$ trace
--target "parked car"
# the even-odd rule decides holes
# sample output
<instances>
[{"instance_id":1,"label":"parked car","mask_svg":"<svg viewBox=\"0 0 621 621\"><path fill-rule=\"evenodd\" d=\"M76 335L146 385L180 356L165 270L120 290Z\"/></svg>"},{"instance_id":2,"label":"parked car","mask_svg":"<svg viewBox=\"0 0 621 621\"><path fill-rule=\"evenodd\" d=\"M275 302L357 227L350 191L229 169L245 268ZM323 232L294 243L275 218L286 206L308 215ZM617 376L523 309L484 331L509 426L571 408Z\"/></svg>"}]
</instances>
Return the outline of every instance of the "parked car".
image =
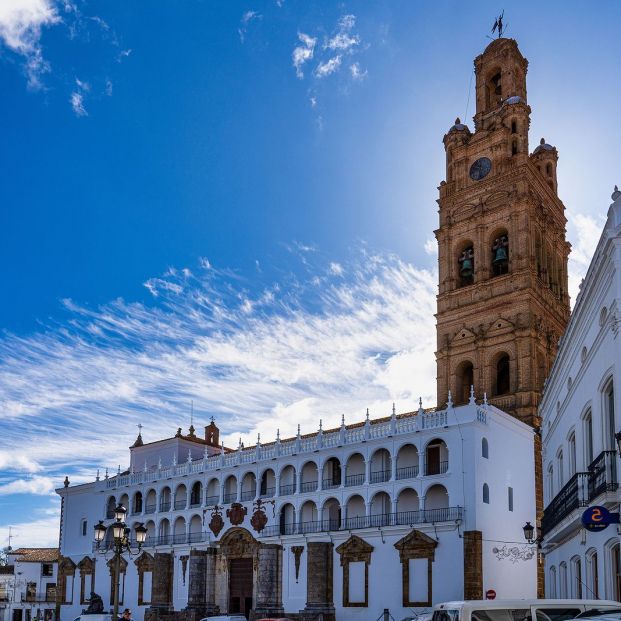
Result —
<instances>
[{"instance_id":1,"label":"parked car","mask_svg":"<svg viewBox=\"0 0 621 621\"><path fill-rule=\"evenodd\" d=\"M588 610L619 610L619 603L611 600L563 599L508 599L506 600L477 600L445 602L435 606L432 621L566 621L574 619L580 614ZM604 617L598 617L598 621L603 621Z\"/></svg>"},{"instance_id":2,"label":"parked car","mask_svg":"<svg viewBox=\"0 0 621 621\"><path fill-rule=\"evenodd\" d=\"M203 621L247 621L246 617L241 614L234 614L230 615L220 615L208 617L200 620Z\"/></svg>"},{"instance_id":3,"label":"parked car","mask_svg":"<svg viewBox=\"0 0 621 621\"><path fill-rule=\"evenodd\" d=\"M621 619L621 608L613 609L609 609L597 607L597 608L588 609L576 616L576 618L585 619L591 619L596 618L600 621L603 621L602 617L613 619Z\"/></svg>"}]
</instances>

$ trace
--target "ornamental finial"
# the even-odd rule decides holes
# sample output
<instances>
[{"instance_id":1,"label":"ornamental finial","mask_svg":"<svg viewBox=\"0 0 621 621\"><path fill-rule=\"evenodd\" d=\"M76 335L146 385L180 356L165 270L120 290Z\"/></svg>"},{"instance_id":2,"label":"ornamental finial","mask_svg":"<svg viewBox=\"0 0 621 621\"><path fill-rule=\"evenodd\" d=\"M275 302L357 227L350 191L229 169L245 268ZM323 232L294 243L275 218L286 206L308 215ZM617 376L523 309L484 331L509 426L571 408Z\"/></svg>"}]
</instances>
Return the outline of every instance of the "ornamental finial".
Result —
<instances>
[{"instance_id":1,"label":"ornamental finial","mask_svg":"<svg viewBox=\"0 0 621 621\"><path fill-rule=\"evenodd\" d=\"M369 408L367 408L366 411L366 421L369 421L370 414L369 413Z\"/></svg>"},{"instance_id":2,"label":"ornamental finial","mask_svg":"<svg viewBox=\"0 0 621 621\"><path fill-rule=\"evenodd\" d=\"M471 405L475 404L475 396L474 387L471 383L470 390L469 404Z\"/></svg>"},{"instance_id":3,"label":"ornamental finial","mask_svg":"<svg viewBox=\"0 0 621 621\"><path fill-rule=\"evenodd\" d=\"M613 201L615 201L619 198L621 197L621 190L620 192L617 185L615 185L614 188L614 190L611 197Z\"/></svg>"},{"instance_id":4,"label":"ornamental finial","mask_svg":"<svg viewBox=\"0 0 621 621\"><path fill-rule=\"evenodd\" d=\"M452 395L451 391L449 389L448 394L447 407L450 408L453 406Z\"/></svg>"}]
</instances>

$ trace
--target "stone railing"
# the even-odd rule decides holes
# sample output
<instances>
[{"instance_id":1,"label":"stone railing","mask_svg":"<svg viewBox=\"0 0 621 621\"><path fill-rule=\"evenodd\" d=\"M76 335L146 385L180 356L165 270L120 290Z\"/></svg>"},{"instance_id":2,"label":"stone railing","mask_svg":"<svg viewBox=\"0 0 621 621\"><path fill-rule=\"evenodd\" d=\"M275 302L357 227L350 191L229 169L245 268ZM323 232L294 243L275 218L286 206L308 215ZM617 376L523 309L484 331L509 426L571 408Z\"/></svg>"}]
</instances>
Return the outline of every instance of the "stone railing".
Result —
<instances>
[{"instance_id":1,"label":"stone railing","mask_svg":"<svg viewBox=\"0 0 621 621\"><path fill-rule=\"evenodd\" d=\"M320 431L310 436L303 437L298 433L297 437L264 445L259 445L210 456L206 456L202 459L152 468L139 472L119 474L105 479L105 487L114 488L181 476L204 473L224 468L270 460L281 457L314 452L326 448L334 448L370 440L377 440L418 431L449 427L454 424L453 407L445 410L427 411L420 409L416 414L400 418L394 415L384 421L372 423L368 417L363 424L349 429L343 424L339 429L326 432ZM460 425L467 421L469 416L471 421L486 424L489 413L487 406L468 405L455 408L463 411L459 413ZM464 421L464 414L468 415Z\"/></svg>"}]
</instances>

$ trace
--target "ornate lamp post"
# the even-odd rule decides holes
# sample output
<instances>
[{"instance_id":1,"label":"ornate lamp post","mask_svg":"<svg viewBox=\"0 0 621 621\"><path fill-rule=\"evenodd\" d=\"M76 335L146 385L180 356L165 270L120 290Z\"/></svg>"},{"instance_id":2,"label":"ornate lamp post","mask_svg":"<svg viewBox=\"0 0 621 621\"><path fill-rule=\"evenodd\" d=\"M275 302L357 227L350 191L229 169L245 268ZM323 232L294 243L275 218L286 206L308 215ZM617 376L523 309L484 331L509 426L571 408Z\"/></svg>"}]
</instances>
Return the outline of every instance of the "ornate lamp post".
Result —
<instances>
[{"instance_id":1,"label":"ornate lamp post","mask_svg":"<svg viewBox=\"0 0 621 621\"><path fill-rule=\"evenodd\" d=\"M127 552L132 555L131 540L131 530L124 521L127 511L120 503L115 509L114 516L115 521L110 525L106 527L101 520L94 527L94 535L96 544L98 551L105 538L107 532L111 529L115 566L115 587L113 605L113 614L112 621L118 621L119 594L120 588L120 562L123 552ZM142 523L138 523L134 529L135 535L135 540L139 552L146 539L147 530ZM104 553L108 550L104 547Z\"/></svg>"}]
</instances>

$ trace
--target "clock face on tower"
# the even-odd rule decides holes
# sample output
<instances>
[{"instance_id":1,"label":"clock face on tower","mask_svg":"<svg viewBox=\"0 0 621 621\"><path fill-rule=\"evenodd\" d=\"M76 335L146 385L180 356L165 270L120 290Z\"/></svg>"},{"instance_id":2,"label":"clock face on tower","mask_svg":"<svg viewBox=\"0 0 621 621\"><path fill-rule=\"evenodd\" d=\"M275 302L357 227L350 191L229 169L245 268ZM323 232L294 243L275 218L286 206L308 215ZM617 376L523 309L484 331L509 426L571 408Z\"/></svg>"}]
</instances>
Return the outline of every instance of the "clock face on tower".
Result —
<instances>
[{"instance_id":1,"label":"clock face on tower","mask_svg":"<svg viewBox=\"0 0 621 621\"><path fill-rule=\"evenodd\" d=\"M486 157L483 157L478 159L471 165L469 173L471 179L476 180L480 180L484 178L491 170L492 164L490 159Z\"/></svg>"}]
</instances>

